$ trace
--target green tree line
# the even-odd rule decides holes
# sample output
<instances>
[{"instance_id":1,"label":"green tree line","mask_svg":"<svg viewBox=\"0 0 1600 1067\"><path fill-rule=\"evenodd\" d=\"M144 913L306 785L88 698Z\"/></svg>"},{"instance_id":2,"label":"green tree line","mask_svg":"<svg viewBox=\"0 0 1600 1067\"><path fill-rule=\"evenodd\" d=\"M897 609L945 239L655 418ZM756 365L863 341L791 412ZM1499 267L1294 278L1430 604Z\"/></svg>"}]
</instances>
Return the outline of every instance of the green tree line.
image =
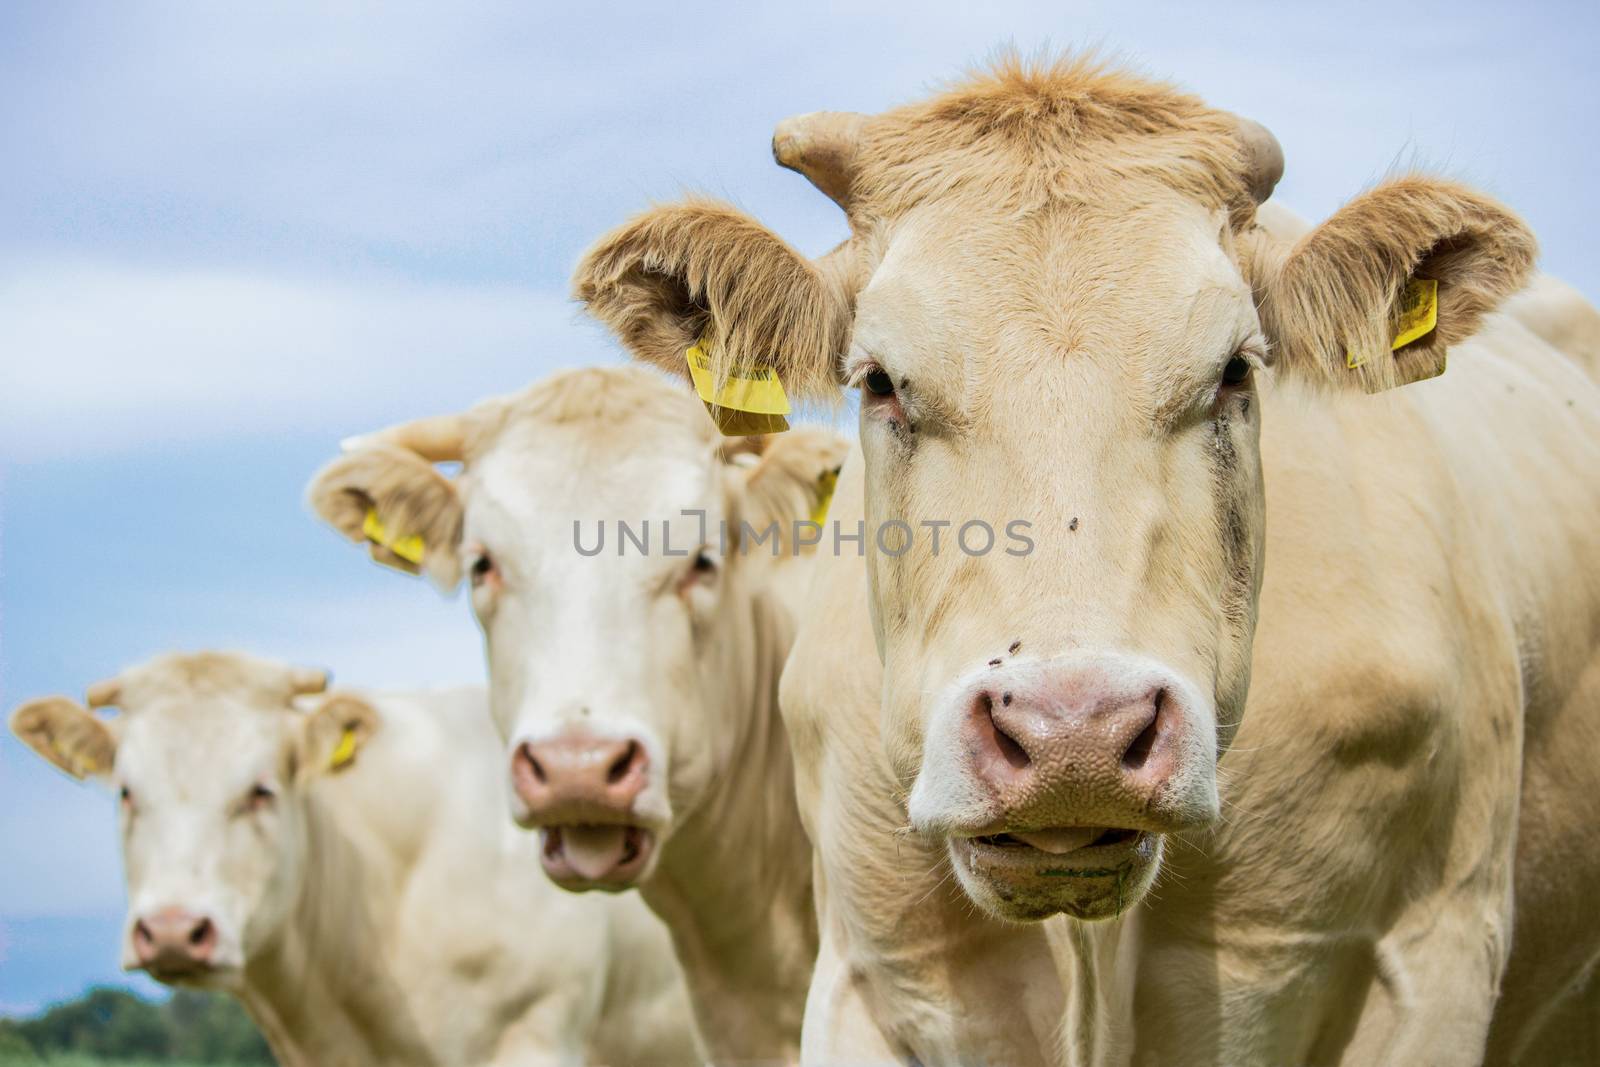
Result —
<instances>
[{"instance_id":1,"label":"green tree line","mask_svg":"<svg viewBox=\"0 0 1600 1067\"><path fill-rule=\"evenodd\" d=\"M179 1061L219 1065L269 1065L274 1062L267 1045L241 1006L229 996L180 989L164 1002L150 1001L120 988L94 988L76 1000L55 1004L32 1018L0 1020L0 1065L20 1064L65 1054L83 1054L106 1060Z\"/></svg>"}]
</instances>

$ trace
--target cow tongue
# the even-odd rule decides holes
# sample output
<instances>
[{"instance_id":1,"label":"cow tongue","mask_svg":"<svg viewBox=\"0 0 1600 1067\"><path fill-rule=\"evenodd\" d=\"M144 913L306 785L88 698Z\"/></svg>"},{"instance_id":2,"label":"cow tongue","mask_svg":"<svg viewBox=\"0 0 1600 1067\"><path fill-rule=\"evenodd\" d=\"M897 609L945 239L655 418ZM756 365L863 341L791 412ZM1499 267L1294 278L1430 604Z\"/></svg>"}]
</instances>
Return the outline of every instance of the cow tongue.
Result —
<instances>
[{"instance_id":1,"label":"cow tongue","mask_svg":"<svg viewBox=\"0 0 1600 1067\"><path fill-rule=\"evenodd\" d=\"M1043 851L1053 854L1064 854L1089 845L1103 833L1103 828L1087 827L1064 827L1028 832L1011 832L1010 836Z\"/></svg>"},{"instance_id":2,"label":"cow tongue","mask_svg":"<svg viewBox=\"0 0 1600 1067\"><path fill-rule=\"evenodd\" d=\"M562 846L567 860L573 870L586 879L596 880L611 872L620 862L625 852L627 827L602 824L562 827Z\"/></svg>"}]
</instances>

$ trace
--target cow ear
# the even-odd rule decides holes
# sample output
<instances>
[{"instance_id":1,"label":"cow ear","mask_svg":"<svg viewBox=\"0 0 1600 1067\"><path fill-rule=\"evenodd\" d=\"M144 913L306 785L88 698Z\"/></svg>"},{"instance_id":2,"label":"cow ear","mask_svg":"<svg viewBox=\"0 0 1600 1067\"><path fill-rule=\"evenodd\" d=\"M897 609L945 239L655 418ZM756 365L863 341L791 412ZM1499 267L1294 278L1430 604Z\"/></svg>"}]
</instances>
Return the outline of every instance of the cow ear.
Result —
<instances>
[{"instance_id":1,"label":"cow ear","mask_svg":"<svg viewBox=\"0 0 1600 1067\"><path fill-rule=\"evenodd\" d=\"M749 440L755 443L735 450L731 463L736 495L732 510L737 520L759 532L775 525L778 531L778 554L786 558L808 550L808 545L819 542L795 539L796 522L824 525L839 473L851 446L847 437L816 427L802 427L783 434Z\"/></svg>"},{"instance_id":2,"label":"cow ear","mask_svg":"<svg viewBox=\"0 0 1600 1067\"><path fill-rule=\"evenodd\" d=\"M342 772L356 763L363 748L377 731L381 720L378 711L366 701L350 693L336 693L324 700L308 714L302 726L300 773L307 775Z\"/></svg>"},{"instance_id":3,"label":"cow ear","mask_svg":"<svg viewBox=\"0 0 1600 1067\"><path fill-rule=\"evenodd\" d=\"M1418 176L1389 181L1353 200L1279 256L1262 255L1252 264L1265 328L1284 370L1339 387L1378 391L1435 376L1444 370L1447 349L1475 333L1482 318L1527 282L1536 254L1536 242L1526 225L1502 205L1457 184Z\"/></svg>"},{"instance_id":4,"label":"cow ear","mask_svg":"<svg viewBox=\"0 0 1600 1067\"><path fill-rule=\"evenodd\" d=\"M332 461L314 476L307 489L307 503L321 518L351 540L368 545L371 557L381 564L412 574L426 573L442 591L452 590L461 577L459 556L464 514L455 484L426 459L411 450L391 445L380 444L357 448Z\"/></svg>"},{"instance_id":5,"label":"cow ear","mask_svg":"<svg viewBox=\"0 0 1600 1067\"><path fill-rule=\"evenodd\" d=\"M107 723L79 704L65 697L53 696L25 703L13 712L9 722L13 733L30 748L60 769L77 779L109 776L114 762L117 743L114 733Z\"/></svg>"},{"instance_id":6,"label":"cow ear","mask_svg":"<svg viewBox=\"0 0 1600 1067\"><path fill-rule=\"evenodd\" d=\"M849 330L850 310L841 261L810 262L750 216L718 201L692 199L648 211L600 239L583 257L573 277L574 293L590 313L609 326L636 358L685 376L688 350L698 344L709 359L712 380L727 381L734 367L772 366L791 395L833 399L839 394L838 370Z\"/></svg>"}]
</instances>

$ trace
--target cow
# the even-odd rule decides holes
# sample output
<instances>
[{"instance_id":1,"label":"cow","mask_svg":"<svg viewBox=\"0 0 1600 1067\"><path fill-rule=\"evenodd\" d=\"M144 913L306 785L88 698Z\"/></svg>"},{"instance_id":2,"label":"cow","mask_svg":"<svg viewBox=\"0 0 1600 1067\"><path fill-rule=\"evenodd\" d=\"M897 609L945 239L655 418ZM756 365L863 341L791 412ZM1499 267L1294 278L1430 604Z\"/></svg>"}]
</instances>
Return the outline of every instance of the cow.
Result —
<instances>
[{"instance_id":1,"label":"cow","mask_svg":"<svg viewBox=\"0 0 1600 1067\"><path fill-rule=\"evenodd\" d=\"M1000 1047L993 1019L1035 1030L1060 997L1059 1029L1016 1057L1084 1064L1480 1064L1596 1062L1600 923L1582 902L1600 875L1600 392L1578 348L1595 340L1593 308L1556 290L1500 308L1530 281L1536 241L1514 213L1463 185L1415 173L1389 177L1310 228L1259 212L1284 166L1271 132L1163 84L1083 56L1035 60L1008 56L941 93L882 114L812 113L778 125L773 152L846 211L849 239L812 261L735 207L699 198L658 206L601 238L577 266L574 292L644 362L681 369L687 345L709 354L709 375L769 370L802 396L860 390L860 451L846 462L833 521L890 532L861 559L824 559L781 694L820 870L823 942L806 1023L805 1058L975 1063ZM1027 547L983 554L949 544L959 526L1026 523ZM1035 932L1011 950L1030 978L993 983L1019 930Z\"/></svg>"},{"instance_id":2,"label":"cow","mask_svg":"<svg viewBox=\"0 0 1600 1067\"><path fill-rule=\"evenodd\" d=\"M568 889L622 891L635 887L670 929L707 1048L716 1062L793 1061L816 949L811 850L799 821L788 742L776 708L777 686L793 633L792 614L811 562L804 523L819 506L847 445L826 430L797 428L775 438L722 440L702 404L654 371L628 366L562 372L517 394L483 402L463 414L426 419L353 439L312 481L307 496L319 516L393 565L395 538L421 538L413 564L447 590L470 574L472 608L484 632L493 716L507 748L503 779L515 822L541 833L543 870ZM434 463L460 460L460 476L447 478ZM369 515L375 515L385 536L373 542Z\"/></svg>"},{"instance_id":3,"label":"cow","mask_svg":"<svg viewBox=\"0 0 1600 1067\"><path fill-rule=\"evenodd\" d=\"M234 652L165 654L88 688L86 706L62 695L27 702L13 712L11 728L34 751L74 778L98 780L117 790L128 902L122 964L166 983L227 991L242 1001L284 1066L700 1063L682 979L664 928L635 900L572 897L542 877L532 843L490 821L503 802L495 784L500 755L479 688L399 694L325 689L327 674ZM89 710L119 707L109 720Z\"/></svg>"}]
</instances>

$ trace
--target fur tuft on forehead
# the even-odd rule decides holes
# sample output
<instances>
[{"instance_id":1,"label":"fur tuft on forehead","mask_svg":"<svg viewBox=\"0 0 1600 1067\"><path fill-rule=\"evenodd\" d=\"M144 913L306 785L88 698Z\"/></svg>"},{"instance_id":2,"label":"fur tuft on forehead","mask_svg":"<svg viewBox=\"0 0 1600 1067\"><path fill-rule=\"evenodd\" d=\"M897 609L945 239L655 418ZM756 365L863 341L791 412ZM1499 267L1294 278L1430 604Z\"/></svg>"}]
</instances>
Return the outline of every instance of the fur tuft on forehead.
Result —
<instances>
[{"instance_id":1,"label":"fur tuft on forehead","mask_svg":"<svg viewBox=\"0 0 1600 1067\"><path fill-rule=\"evenodd\" d=\"M620 441L646 436L692 434L709 448L717 437L711 420L701 411L698 401L677 383L648 368L636 366L583 368L559 373L520 392L484 402L472 410L473 428L467 458L486 453L513 427L591 426Z\"/></svg>"},{"instance_id":2,"label":"fur tuft on forehead","mask_svg":"<svg viewBox=\"0 0 1600 1067\"><path fill-rule=\"evenodd\" d=\"M194 653L167 653L121 673L118 705L125 711L137 711L141 705L181 697L256 696L266 703L288 707L293 696L320 690L327 679L323 673L235 652L206 651Z\"/></svg>"},{"instance_id":3,"label":"fur tuft on forehead","mask_svg":"<svg viewBox=\"0 0 1600 1067\"><path fill-rule=\"evenodd\" d=\"M1167 84L1121 70L1088 52L1030 59L1008 50L991 64L928 99L869 118L862 127L858 171L851 186L853 216L891 218L930 200L977 200L989 207L1022 213L1075 201L1105 201L1113 187L1128 183L1159 184L1214 207L1227 207L1236 227L1247 224L1256 207L1243 178L1247 165L1236 119Z\"/></svg>"}]
</instances>

